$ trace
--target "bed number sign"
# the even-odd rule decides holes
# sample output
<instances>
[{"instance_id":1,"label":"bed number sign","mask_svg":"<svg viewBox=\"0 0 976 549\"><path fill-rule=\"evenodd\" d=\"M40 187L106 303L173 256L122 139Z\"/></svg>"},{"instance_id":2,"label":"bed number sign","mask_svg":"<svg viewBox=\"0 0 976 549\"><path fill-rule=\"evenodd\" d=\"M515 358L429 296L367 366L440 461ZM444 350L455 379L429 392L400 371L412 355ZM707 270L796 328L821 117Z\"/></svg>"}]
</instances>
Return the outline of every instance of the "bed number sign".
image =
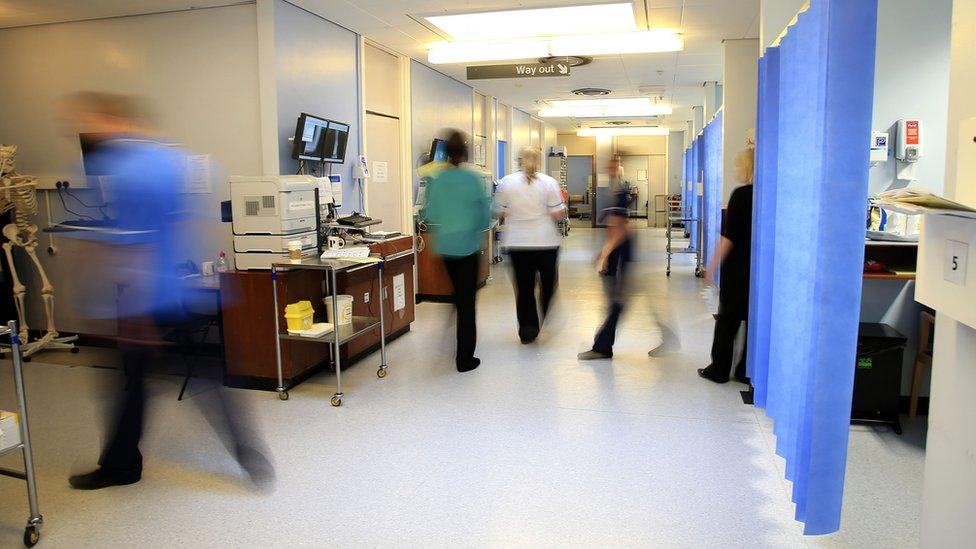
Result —
<instances>
[{"instance_id":1,"label":"bed number sign","mask_svg":"<svg viewBox=\"0 0 976 549\"><path fill-rule=\"evenodd\" d=\"M968 244L951 239L946 241L945 252L944 280L962 286L966 286L966 276L968 264Z\"/></svg>"}]
</instances>

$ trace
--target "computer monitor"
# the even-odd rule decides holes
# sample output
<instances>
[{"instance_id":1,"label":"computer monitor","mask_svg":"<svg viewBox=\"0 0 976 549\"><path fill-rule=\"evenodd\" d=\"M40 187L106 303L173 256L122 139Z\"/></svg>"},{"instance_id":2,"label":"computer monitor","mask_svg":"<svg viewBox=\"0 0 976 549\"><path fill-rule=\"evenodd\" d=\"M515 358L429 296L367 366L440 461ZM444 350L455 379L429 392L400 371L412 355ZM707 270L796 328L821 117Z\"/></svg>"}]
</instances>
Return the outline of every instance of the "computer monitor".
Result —
<instances>
[{"instance_id":1,"label":"computer monitor","mask_svg":"<svg viewBox=\"0 0 976 549\"><path fill-rule=\"evenodd\" d=\"M429 161L434 162L446 162L448 159L446 143L443 139L434 139L432 142L429 154Z\"/></svg>"},{"instance_id":2,"label":"computer monitor","mask_svg":"<svg viewBox=\"0 0 976 549\"><path fill-rule=\"evenodd\" d=\"M323 161L322 154L329 121L325 119L304 113L302 113L298 120L294 139L292 157L297 160Z\"/></svg>"},{"instance_id":3,"label":"computer monitor","mask_svg":"<svg viewBox=\"0 0 976 549\"><path fill-rule=\"evenodd\" d=\"M325 135L322 152L322 161L328 163L344 163L350 126L340 122L330 120Z\"/></svg>"}]
</instances>

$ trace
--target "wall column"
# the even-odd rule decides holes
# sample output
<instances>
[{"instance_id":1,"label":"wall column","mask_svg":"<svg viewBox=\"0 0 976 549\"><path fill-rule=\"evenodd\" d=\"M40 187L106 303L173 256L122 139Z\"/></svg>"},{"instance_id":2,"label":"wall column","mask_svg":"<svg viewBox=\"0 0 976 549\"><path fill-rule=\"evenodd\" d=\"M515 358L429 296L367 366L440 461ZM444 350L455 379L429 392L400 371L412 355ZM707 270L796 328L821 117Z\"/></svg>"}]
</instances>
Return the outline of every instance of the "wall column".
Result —
<instances>
[{"instance_id":1,"label":"wall column","mask_svg":"<svg viewBox=\"0 0 976 549\"><path fill-rule=\"evenodd\" d=\"M732 190L743 183L736 178L735 158L746 146L748 138L754 140L755 136L758 81L758 59L759 41L755 39L744 39L740 40L725 40L724 47L723 127L723 203L727 203Z\"/></svg>"}]
</instances>

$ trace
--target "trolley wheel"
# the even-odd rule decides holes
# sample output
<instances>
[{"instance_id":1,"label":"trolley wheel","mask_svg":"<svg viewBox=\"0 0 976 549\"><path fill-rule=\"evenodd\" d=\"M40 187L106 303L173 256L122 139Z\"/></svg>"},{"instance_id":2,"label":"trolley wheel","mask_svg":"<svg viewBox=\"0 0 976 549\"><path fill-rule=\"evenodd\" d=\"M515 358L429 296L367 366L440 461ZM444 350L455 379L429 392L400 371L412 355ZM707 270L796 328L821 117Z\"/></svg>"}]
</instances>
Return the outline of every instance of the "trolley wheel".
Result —
<instances>
[{"instance_id":1,"label":"trolley wheel","mask_svg":"<svg viewBox=\"0 0 976 549\"><path fill-rule=\"evenodd\" d=\"M385 367L382 367L378 369L376 374L378 378L382 379L383 378L387 377L388 372L387 371Z\"/></svg>"},{"instance_id":2,"label":"trolley wheel","mask_svg":"<svg viewBox=\"0 0 976 549\"><path fill-rule=\"evenodd\" d=\"M289 393L286 391L279 391L278 394L279 399L283 401L287 401L289 398Z\"/></svg>"},{"instance_id":3,"label":"trolley wheel","mask_svg":"<svg viewBox=\"0 0 976 549\"><path fill-rule=\"evenodd\" d=\"M76 346L70 349L70 353L75 354L79 353L80 352L80 348Z\"/></svg>"},{"instance_id":4,"label":"trolley wheel","mask_svg":"<svg viewBox=\"0 0 976 549\"><path fill-rule=\"evenodd\" d=\"M697 278L701 278L703 275L703 271L700 269L696 269L695 274L695 275Z\"/></svg>"},{"instance_id":5,"label":"trolley wheel","mask_svg":"<svg viewBox=\"0 0 976 549\"><path fill-rule=\"evenodd\" d=\"M31 362L32 358L29 356L25 356L23 357L22 358L22 362L26 363Z\"/></svg>"},{"instance_id":6,"label":"trolley wheel","mask_svg":"<svg viewBox=\"0 0 976 549\"><path fill-rule=\"evenodd\" d=\"M30 525L25 528L23 540L25 547L33 547L39 542L40 534L36 525Z\"/></svg>"},{"instance_id":7,"label":"trolley wheel","mask_svg":"<svg viewBox=\"0 0 976 549\"><path fill-rule=\"evenodd\" d=\"M669 270L666 271L666 276L669 277L670 277L671 273L671 271Z\"/></svg>"},{"instance_id":8,"label":"trolley wheel","mask_svg":"<svg viewBox=\"0 0 976 549\"><path fill-rule=\"evenodd\" d=\"M331 404L333 407L337 407L341 406L341 397L337 396L333 396L331 399Z\"/></svg>"}]
</instances>

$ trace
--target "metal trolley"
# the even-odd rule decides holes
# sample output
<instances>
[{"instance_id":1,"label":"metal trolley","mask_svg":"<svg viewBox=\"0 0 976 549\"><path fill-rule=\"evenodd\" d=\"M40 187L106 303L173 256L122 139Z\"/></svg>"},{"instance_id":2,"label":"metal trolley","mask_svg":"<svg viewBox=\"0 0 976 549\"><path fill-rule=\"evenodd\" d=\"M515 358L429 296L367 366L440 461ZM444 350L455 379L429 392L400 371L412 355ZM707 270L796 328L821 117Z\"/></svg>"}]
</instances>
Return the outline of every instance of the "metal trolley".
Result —
<instances>
[{"instance_id":1,"label":"metal trolley","mask_svg":"<svg viewBox=\"0 0 976 549\"><path fill-rule=\"evenodd\" d=\"M685 215L683 205L679 196L670 196L667 200L667 223L666 230L667 242L666 249L667 261L666 276L670 276L672 256L676 254L695 254L695 277L703 277L703 261L701 253L702 245L702 219ZM687 247L676 249L674 245L674 231L680 230L682 235L681 239L688 239ZM690 224L695 224L696 229L697 241L693 243L690 238Z\"/></svg>"},{"instance_id":2,"label":"metal trolley","mask_svg":"<svg viewBox=\"0 0 976 549\"><path fill-rule=\"evenodd\" d=\"M19 450L23 452L24 472L0 468L0 475L25 480L27 484L28 500L30 513L25 530L23 540L26 547L33 547L39 541L40 535L39 529L43 522L43 518L38 511L36 479L34 470L23 371L23 363L16 321L10 321L5 328L0 328L0 336L9 335L11 340L10 349L12 359L16 392L18 397L20 434L20 443L9 448L0 450L0 456Z\"/></svg>"},{"instance_id":3,"label":"metal trolley","mask_svg":"<svg viewBox=\"0 0 976 549\"><path fill-rule=\"evenodd\" d=\"M342 402L342 396L340 346L378 327L380 328L380 341L381 363L376 375L381 379L387 377L387 363L385 347L385 327L384 310L385 306L384 261L366 264L336 259L323 259L315 257L304 259L300 262L282 261L273 263L271 269L273 292L276 361L278 381L277 392L281 401L289 398L288 389L284 385L281 354L281 341L285 340L307 342L318 342L332 345L332 355L336 376L336 390L331 399L332 406L339 407ZM329 279L333 311L338 311L338 301L336 275L339 272L352 272L367 268L371 268L375 265L377 269L378 283L379 317L353 316L351 324L341 324L334 322L333 331L316 338L290 335L281 332L280 321L281 312L278 299L278 272L301 269L326 271Z\"/></svg>"}]
</instances>

